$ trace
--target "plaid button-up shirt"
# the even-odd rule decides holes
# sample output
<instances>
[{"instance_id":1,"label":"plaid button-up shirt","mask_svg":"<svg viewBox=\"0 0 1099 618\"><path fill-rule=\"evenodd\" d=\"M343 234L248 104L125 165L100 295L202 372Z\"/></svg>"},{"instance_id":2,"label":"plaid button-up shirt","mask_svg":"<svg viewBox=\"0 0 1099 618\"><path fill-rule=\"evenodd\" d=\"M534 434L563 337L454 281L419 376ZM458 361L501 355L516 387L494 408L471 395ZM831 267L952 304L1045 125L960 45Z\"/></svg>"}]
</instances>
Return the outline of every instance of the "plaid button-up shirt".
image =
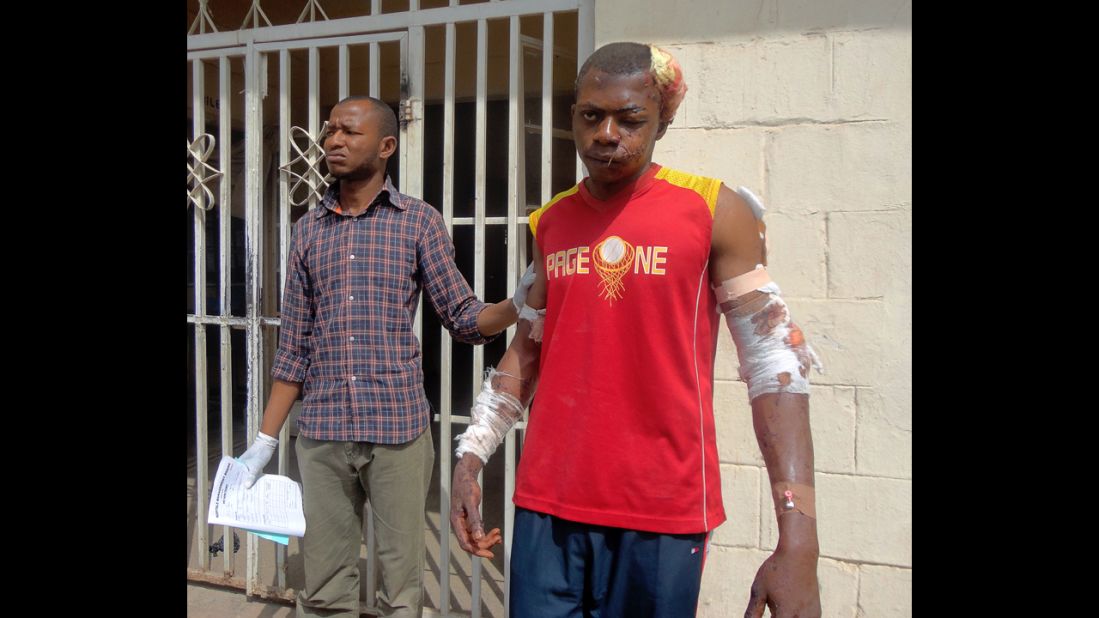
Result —
<instances>
[{"instance_id":1,"label":"plaid button-up shirt","mask_svg":"<svg viewBox=\"0 0 1099 618\"><path fill-rule=\"evenodd\" d=\"M294 226L281 318L280 340L271 375L284 381L303 382L303 406L297 422L299 433L311 439L403 444L419 436L430 421L430 407L424 392L421 351L412 329L421 286L444 326L460 341L479 345L490 340L478 332L475 318L486 305L476 298L454 262L454 249L440 213L423 201L398 193L387 177L383 190L363 213L354 217L342 213L338 207L339 182L329 187L320 206L302 216Z\"/></svg>"}]
</instances>

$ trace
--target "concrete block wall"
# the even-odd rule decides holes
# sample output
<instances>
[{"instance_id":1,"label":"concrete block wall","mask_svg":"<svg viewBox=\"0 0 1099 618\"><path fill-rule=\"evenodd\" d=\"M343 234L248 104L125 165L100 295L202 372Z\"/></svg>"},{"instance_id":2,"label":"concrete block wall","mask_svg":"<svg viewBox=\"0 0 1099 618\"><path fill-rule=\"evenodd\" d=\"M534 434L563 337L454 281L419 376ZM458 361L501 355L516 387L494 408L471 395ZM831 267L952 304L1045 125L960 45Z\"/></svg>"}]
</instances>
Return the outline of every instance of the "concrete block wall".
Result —
<instances>
[{"instance_id":1,"label":"concrete block wall","mask_svg":"<svg viewBox=\"0 0 1099 618\"><path fill-rule=\"evenodd\" d=\"M595 45L627 40L656 43L670 49L683 66L689 90L674 124L657 147L654 159L665 165L722 179L728 186L746 185L765 201L770 242L769 271L783 289L792 311L825 363L826 374L813 374L811 420L814 439L820 546L819 576L824 617L890 618L911 616L911 85L911 0L694 0L688 3L659 0L595 0ZM778 541L767 476L755 439L744 384L737 380L735 348L724 332L718 347L715 401L724 498L729 520L716 530L704 575L698 616L712 617L742 614L754 574Z\"/></svg>"}]
</instances>

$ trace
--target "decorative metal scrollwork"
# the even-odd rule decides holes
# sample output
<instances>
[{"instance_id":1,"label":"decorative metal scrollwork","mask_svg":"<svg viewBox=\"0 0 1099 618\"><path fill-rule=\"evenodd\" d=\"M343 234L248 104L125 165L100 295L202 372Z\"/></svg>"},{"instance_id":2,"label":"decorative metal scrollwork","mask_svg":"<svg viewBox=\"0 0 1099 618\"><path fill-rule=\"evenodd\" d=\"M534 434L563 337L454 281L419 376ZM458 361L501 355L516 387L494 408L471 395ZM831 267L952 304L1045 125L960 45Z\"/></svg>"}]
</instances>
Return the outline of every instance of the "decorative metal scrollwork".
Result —
<instances>
[{"instance_id":1,"label":"decorative metal scrollwork","mask_svg":"<svg viewBox=\"0 0 1099 618\"><path fill-rule=\"evenodd\" d=\"M197 207L209 211L215 203L215 195L208 185L222 177L223 173L206 162L215 148L216 140L212 135L204 133L200 135L193 141L187 141L188 159L188 175L187 179L189 186L187 193L188 201Z\"/></svg>"},{"instance_id":2,"label":"decorative metal scrollwork","mask_svg":"<svg viewBox=\"0 0 1099 618\"><path fill-rule=\"evenodd\" d=\"M308 202L311 197L322 198L326 190L336 179L330 175L322 175L319 168L320 163L324 160L325 156L322 144L328 125L327 120L322 126L317 137L310 135L305 129L295 126L290 128L290 145L298 155L285 165L279 168L281 172L296 180L288 193L288 199L293 206L300 206ZM300 162L304 162L306 166L304 174L295 173L291 168ZM305 187L306 194L300 199L296 197L301 186ZM306 146L304 150L299 146L298 139L305 142Z\"/></svg>"}]
</instances>

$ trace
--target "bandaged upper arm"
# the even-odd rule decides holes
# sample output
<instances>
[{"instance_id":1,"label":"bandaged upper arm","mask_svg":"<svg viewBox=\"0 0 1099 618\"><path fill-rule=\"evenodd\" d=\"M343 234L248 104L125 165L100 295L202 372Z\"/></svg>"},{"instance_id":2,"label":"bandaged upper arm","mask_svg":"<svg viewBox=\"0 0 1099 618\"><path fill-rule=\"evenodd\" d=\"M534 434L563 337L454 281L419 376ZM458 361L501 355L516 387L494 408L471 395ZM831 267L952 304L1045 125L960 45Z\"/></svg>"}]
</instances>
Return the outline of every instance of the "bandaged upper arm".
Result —
<instances>
[{"instance_id":1,"label":"bandaged upper arm","mask_svg":"<svg viewBox=\"0 0 1099 618\"><path fill-rule=\"evenodd\" d=\"M720 311L725 315L728 327L736 345L740 366L739 373L748 385L750 401L765 393L788 393L809 394L808 372L811 366L823 371L818 357L806 341L801 329L792 321L788 307L780 295L780 289L770 278L764 266L758 266L755 270L724 281L714 288Z\"/></svg>"}]
</instances>

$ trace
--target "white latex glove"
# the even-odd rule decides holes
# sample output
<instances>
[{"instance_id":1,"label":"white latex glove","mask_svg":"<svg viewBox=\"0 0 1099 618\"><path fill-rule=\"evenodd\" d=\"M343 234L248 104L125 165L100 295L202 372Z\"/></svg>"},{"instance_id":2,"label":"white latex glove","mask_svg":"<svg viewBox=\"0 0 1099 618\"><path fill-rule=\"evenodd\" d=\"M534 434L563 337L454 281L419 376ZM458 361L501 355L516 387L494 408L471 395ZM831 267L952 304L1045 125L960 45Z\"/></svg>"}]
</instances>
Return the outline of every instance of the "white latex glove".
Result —
<instances>
[{"instance_id":1,"label":"white latex glove","mask_svg":"<svg viewBox=\"0 0 1099 618\"><path fill-rule=\"evenodd\" d=\"M522 310L527 294L535 279L535 275L532 261L518 282L517 287L513 296L512 301L516 308L517 312Z\"/></svg>"},{"instance_id":2,"label":"white latex glove","mask_svg":"<svg viewBox=\"0 0 1099 618\"><path fill-rule=\"evenodd\" d=\"M258 431L255 441L237 460L245 465L249 472L246 487L251 488L262 474L264 468L270 460L278 443L277 439Z\"/></svg>"}]
</instances>

